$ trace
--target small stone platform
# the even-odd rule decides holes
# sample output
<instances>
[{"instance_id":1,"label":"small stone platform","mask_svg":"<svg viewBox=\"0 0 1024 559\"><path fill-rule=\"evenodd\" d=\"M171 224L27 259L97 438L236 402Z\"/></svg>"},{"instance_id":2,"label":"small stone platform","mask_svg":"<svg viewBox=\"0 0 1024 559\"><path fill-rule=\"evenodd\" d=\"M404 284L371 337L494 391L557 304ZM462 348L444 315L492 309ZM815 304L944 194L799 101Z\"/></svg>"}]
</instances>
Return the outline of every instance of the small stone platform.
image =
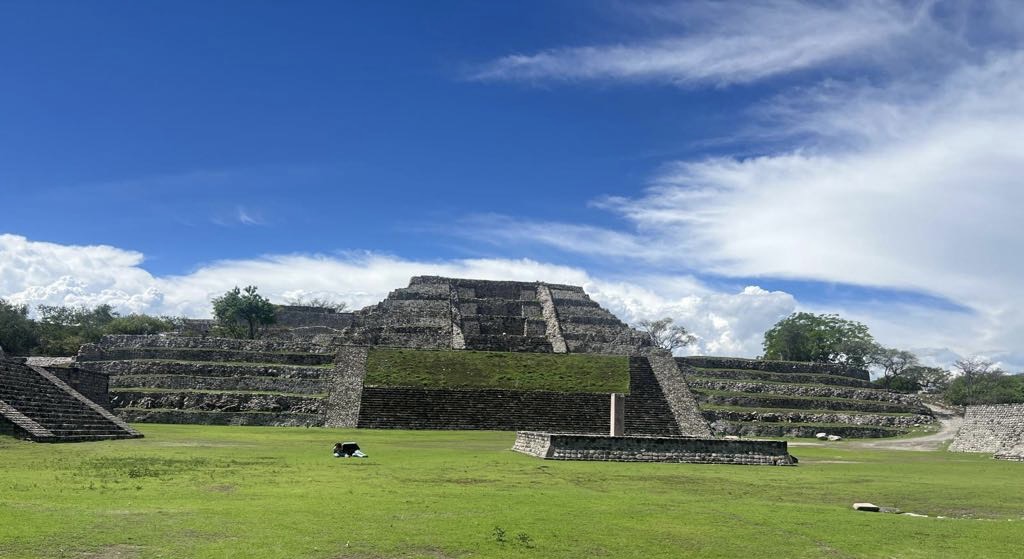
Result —
<instances>
[{"instance_id":1,"label":"small stone platform","mask_svg":"<svg viewBox=\"0 0 1024 559\"><path fill-rule=\"evenodd\" d=\"M797 464L797 459L789 455L786 441L712 439L691 437L615 436L547 433L531 431L518 431L513 450L545 459L568 460L651 462L762 465L788 466Z\"/></svg>"}]
</instances>

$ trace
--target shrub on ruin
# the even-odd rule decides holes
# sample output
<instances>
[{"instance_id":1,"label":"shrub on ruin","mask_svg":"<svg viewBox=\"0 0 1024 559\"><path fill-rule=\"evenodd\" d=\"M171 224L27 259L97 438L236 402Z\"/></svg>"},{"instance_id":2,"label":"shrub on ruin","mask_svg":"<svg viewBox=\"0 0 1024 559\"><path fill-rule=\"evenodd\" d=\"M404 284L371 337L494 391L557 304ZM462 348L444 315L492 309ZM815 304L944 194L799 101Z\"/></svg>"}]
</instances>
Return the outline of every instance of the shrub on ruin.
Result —
<instances>
[{"instance_id":1,"label":"shrub on ruin","mask_svg":"<svg viewBox=\"0 0 1024 559\"><path fill-rule=\"evenodd\" d=\"M118 316L103 328L106 334L132 335L151 335L178 329L180 320L168 317L160 317L133 313L126 316Z\"/></svg>"},{"instance_id":2,"label":"shrub on ruin","mask_svg":"<svg viewBox=\"0 0 1024 559\"><path fill-rule=\"evenodd\" d=\"M83 306L74 307L64 306L41 305L37 306L38 318L36 322L39 338L39 345L36 351L42 355L61 356L75 355L82 344L98 342L106 333L105 329L118 315L110 305L104 304L90 309Z\"/></svg>"},{"instance_id":3,"label":"shrub on ruin","mask_svg":"<svg viewBox=\"0 0 1024 559\"><path fill-rule=\"evenodd\" d=\"M243 291L237 286L213 300L213 311L217 326L216 333L230 337L255 339L266 326L275 322L275 307L270 301L257 293L257 286L247 286Z\"/></svg>"},{"instance_id":4,"label":"shrub on ruin","mask_svg":"<svg viewBox=\"0 0 1024 559\"><path fill-rule=\"evenodd\" d=\"M642 320L637 323L639 329L647 334L650 338L653 346L662 348L670 351L691 345L696 342L697 338L693 334L689 333L685 327L678 325L673 325L673 320L670 316L657 320Z\"/></svg>"}]
</instances>

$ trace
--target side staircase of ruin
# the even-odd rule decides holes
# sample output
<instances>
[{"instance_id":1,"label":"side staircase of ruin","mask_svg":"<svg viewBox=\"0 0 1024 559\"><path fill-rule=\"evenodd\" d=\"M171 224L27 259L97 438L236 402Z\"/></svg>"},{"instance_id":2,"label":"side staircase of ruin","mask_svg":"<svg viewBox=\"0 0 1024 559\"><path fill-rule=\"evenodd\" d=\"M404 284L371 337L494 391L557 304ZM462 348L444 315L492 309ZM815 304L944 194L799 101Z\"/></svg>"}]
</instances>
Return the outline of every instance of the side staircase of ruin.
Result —
<instances>
[{"instance_id":1,"label":"side staircase of ruin","mask_svg":"<svg viewBox=\"0 0 1024 559\"><path fill-rule=\"evenodd\" d=\"M140 433L96 403L91 401L43 368L30 366L14 361L0 359L0 430L9 434L39 442L78 442L142 437Z\"/></svg>"}]
</instances>

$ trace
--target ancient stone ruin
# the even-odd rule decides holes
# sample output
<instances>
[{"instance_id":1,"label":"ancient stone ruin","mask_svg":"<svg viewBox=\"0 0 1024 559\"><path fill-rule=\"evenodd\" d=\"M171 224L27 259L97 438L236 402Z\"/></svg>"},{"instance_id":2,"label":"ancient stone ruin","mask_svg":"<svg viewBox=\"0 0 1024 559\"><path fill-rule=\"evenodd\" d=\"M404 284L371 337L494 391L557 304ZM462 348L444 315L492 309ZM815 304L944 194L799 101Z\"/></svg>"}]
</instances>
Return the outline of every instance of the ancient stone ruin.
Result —
<instances>
[{"instance_id":1,"label":"ancient stone ruin","mask_svg":"<svg viewBox=\"0 0 1024 559\"><path fill-rule=\"evenodd\" d=\"M948 450L955 452L969 452L992 453L996 459L1024 461L1024 404L967 405L964 421Z\"/></svg>"},{"instance_id":2,"label":"ancient stone ruin","mask_svg":"<svg viewBox=\"0 0 1024 559\"><path fill-rule=\"evenodd\" d=\"M916 396L872 387L867 371L847 369L839 365L714 357L686 357L677 359L700 406L704 417L710 422L716 434L723 435L811 437L820 432L843 437L888 437L904 433L914 426L934 422L934 415Z\"/></svg>"},{"instance_id":3,"label":"ancient stone ruin","mask_svg":"<svg viewBox=\"0 0 1024 559\"><path fill-rule=\"evenodd\" d=\"M75 368L49 370L42 367L27 365L19 361L0 357L0 433L39 442L73 442L142 437L139 433L109 411L102 404L108 405L107 396L106 376Z\"/></svg>"}]
</instances>

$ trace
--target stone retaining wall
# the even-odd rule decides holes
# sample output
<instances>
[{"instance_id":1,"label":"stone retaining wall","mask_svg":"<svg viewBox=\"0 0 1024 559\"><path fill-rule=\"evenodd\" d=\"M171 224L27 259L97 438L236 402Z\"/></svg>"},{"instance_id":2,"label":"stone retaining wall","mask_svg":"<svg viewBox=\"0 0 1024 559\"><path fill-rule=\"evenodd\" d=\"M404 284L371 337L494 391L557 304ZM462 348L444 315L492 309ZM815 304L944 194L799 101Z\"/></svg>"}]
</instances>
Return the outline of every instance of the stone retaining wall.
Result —
<instances>
[{"instance_id":1,"label":"stone retaining wall","mask_svg":"<svg viewBox=\"0 0 1024 559\"><path fill-rule=\"evenodd\" d=\"M617 437L571 434L556 434L536 432L518 432L513 450L530 455L553 460L574 460L724 464L765 465L793 465L797 462L788 452L787 443L783 441L761 441L751 440L741 441L680 437L653 437L631 436Z\"/></svg>"},{"instance_id":2,"label":"stone retaining wall","mask_svg":"<svg viewBox=\"0 0 1024 559\"><path fill-rule=\"evenodd\" d=\"M867 370L849 369L841 365L829 363L814 363L749 359L725 357L697 356L678 358L681 363L697 368L751 370L764 371L780 373L806 373L836 375L866 380L871 380Z\"/></svg>"},{"instance_id":3,"label":"stone retaining wall","mask_svg":"<svg viewBox=\"0 0 1024 559\"><path fill-rule=\"evenodd\" d=\"M400 387L363 387L357 427L365 428L404 429L467 430L560 430L585 433L603 433L609 430L610 403L608 394L572 393L483 389L469 390L404 388Z\"/></svg>"},{"instance_id":4,"label":"stone retaining wall","mask_svg":"<svg viewBox=\"0 0 1024 559\"><path fill-rule=\"evenodd\" d=\"M720 406L731 406L755 408L813 409L818 410L847 411L886 413L912 413L927 414L929 409L923 406L915 408L900 404L892 404L884 402L834 398L830 399L811 399L792 396L748 395L740 393L718 394L704 392L697 388L693 393L699 402Z\"/></svg>"},{"instance_id":5,"label":"stone retaining wall","mask_svg":"<svg viewBox=\"0 0 1024 559\"><path fill-rule=\"evenodd\" d=\"M810 423L843 424L854 426L873 426L892 427L906 429L919 425L928 424L934 421L934 416L921 414L911 415L856 414L837 412L833 413L813 411L799 412L766 412L710 409L702 412L705 419L712 423L719 421L773 423Z\"/></svg>"},{"instance_id":6,"label":"stone retaining wall","mask_svg":"<svg viewBox=\"0 0 1024 559\"><path fill-rule=\"evenodd\" d=\"M250 393L200 392L118 391L111 394L111 404L116 408L197 410L202 411L237 412L263 411L270 412L286 412L306 414L322 414L324 407L324 398L289 395Z\"/></svg>"},{"instance_id":7,"label":"stone retaining wall","mask_svg":"<svg viewBox=\"0 0 1024 559\"><path fill-rule=\"evenodd\" d=\"M954 452L979 452L992 453L999 459L1024 460L1024 403L1014 404L974 405L967 406L963 423L949 449Z\"/></svg>"},{"instance_id":8,"label":"stone retaining wall","mask_svg":"<svg viewBox=\"0 0 1024 559\"><path fill-rule=\"evenodd\" d=\"M46 367L45 369L91 401L108 410L112 409L109 396L109 376L105 373L74 367Z\"/></svg>"},{"instance_id":9,"label":"stone retaining wall","mask_svg":"<svg viewBox=\"0 0 1024 559\"><path fill-rule=\"evenodd\" d=\"M763 393L790 396L855 399L860 400L879 401L908 407L916 410L922 406L918 396L880 389L863 389L815 385L797 385L778 383L770 383L735 381L720 381L712 380L692 379L688 381L692 387L710 390L741 392L752 394Z\"/></svg>"}]
</instances>

